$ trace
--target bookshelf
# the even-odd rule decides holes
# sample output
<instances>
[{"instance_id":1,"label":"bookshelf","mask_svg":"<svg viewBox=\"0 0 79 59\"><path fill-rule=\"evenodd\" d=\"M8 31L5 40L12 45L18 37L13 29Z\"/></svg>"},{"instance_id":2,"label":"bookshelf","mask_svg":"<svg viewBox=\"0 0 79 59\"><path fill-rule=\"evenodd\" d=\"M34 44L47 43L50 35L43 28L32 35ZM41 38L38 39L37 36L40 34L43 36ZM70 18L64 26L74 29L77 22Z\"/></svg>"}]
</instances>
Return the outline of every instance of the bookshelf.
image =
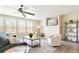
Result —
<instances>
[{"instance_id":1,"label":"bookshelf","mask_svg":"<svg viewBox=\"0 0 79 59\"><path fill-rule=\"evenodd\" d=\"M79 42L78 37L79 39L79 24L78 20L74 21L72 23L70 22L65 22L65 31L64 38L65 36L64 40L66 41L70 41L78 43Z\"/></svg>"}]
</instances>

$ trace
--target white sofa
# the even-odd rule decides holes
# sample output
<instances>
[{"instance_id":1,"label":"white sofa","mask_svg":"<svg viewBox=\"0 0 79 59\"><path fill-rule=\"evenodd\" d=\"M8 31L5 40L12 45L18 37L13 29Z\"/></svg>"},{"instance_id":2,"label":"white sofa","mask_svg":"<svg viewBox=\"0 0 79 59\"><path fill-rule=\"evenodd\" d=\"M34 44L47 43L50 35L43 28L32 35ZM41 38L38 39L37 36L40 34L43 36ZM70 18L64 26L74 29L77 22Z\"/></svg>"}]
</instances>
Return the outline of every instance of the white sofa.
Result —
<instances>
[{"instance_id":1,"label":"white sofa","mask_svg":"<svg viewBox=\"0 0 79 59\"><path fill-rule=\"evenodd\" d=\"M48 38L48 41L50 46L61 46L62 42L61 38L62 40L61 34L52 34L54 35L50 35Z\"/></svg>"}]
</instances>

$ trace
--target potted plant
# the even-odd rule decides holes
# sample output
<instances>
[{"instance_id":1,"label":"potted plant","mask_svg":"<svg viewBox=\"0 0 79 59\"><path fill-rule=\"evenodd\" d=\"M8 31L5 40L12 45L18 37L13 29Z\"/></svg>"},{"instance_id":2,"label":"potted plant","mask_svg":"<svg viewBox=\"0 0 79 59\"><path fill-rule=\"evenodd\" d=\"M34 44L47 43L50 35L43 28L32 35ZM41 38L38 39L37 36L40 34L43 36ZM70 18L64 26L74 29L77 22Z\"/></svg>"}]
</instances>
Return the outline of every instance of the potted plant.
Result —
<instances>
[{"instance_id":1,"label":"potted plant","mask_svg":"<svg viewBox=\"0 0 79 59\"><path fill-rule=\"evenodd\" d=\"M33 33L30 33L29 36L31 39L33 35Z\"/></svg>"},{"instance_id":2,"label":"potted plant","mask_svg":"<svg viewBox=\"0 0 79 59\"><path fill-rule=\"evenodd\" d=\"M73 20L69 20L70 23L73 23Z\"/></svg>"}]
</instances>

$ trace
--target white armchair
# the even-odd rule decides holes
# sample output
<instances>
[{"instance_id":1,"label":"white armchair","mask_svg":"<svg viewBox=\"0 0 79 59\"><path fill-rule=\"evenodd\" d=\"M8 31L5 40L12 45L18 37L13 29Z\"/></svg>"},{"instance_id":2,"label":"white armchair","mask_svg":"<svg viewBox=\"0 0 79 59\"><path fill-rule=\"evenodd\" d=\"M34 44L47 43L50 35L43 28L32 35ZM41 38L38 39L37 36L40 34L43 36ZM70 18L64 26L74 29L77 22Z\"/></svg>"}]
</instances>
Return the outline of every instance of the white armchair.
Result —
<instances>
[{"instance_id":1,"label":"white armchair","mask_svg":"<svg viewBox=\"0 0 79 59\"><path fill-rule=\"evenodd\" d=\"M48 37L48 41L50 46L61 46L62 42L61 38L62 40L61 34L54 34Z\"/></svg>"}]
</instances>

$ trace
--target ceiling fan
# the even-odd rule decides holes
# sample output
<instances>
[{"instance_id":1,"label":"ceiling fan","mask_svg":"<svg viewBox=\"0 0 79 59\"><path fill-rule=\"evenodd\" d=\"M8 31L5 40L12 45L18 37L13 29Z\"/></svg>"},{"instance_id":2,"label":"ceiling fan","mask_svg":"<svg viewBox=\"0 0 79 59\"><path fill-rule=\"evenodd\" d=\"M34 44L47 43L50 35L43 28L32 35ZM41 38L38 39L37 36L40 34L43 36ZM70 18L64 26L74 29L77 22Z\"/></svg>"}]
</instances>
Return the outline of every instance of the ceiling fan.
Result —
<instances>
[{"instance_id":1,"label":"ceiling fan","mask_svg":"<svg viewBox=\"0 0 79 59\"><path fill-rule=\"evenodd\" d=\"M20 8L19 6L18 10L25 18L27 16L25 14L33 15L34 17L35 14L30 12L26 12L24 9L24 5L20 5Z\"/></svg>"},{"instance_id":2,"label":"ceiling fan","mask_svg":"<svg viewBox=\"0 0 79 59\"><path fill-rule=\"evenodd\" d=\"M5 6L7 7L14 10L16 10L16 13L20 12L18 13L21 13L25 18L27 13L28 14L34 16L35 16L35 14L30 12L24 11L28 9L27 7L23 5L18 5L20 6L9 7L11 6ZM15 9L15 8L16 8L17 9Z\"/></svg>"}]
</instances>

